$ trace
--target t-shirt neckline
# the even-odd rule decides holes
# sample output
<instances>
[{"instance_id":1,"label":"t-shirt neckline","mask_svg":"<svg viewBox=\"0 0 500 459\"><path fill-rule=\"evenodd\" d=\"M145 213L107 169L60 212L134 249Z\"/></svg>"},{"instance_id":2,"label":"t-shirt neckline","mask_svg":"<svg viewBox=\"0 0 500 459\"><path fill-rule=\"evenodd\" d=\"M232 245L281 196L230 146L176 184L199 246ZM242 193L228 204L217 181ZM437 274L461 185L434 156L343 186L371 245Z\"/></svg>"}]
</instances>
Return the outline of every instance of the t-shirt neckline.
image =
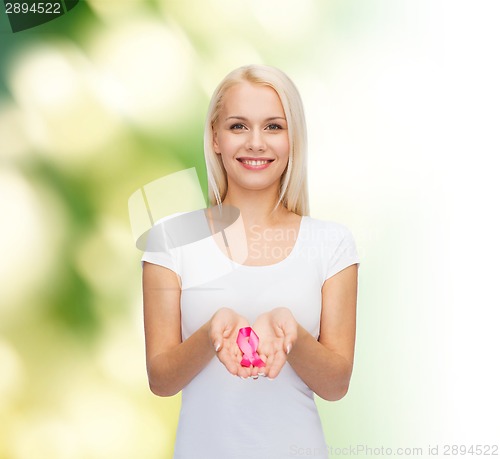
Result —
<instances>
[{"instance_id":1,"label":"t-shirt neckline","mask_svg":"<svg viewBox=\"0 0 500 459\"><path fill-rule=\"evenodd\" d=\"M286 263L290 260L295 257L304 236L305 229L304 229L306 218L307 220L308 216L303 215L300 222L299 226L299 230L294 244L289 254L283 259L275 263L270 264L266 265L247 265L236 262L224 254L219 247L213 238L214 237L209 237L212 243L214 249L218 254L218 256L229 262L234 266L245 269L268 268L278 267L279 266Z\"/></svg>"}]
</instances>

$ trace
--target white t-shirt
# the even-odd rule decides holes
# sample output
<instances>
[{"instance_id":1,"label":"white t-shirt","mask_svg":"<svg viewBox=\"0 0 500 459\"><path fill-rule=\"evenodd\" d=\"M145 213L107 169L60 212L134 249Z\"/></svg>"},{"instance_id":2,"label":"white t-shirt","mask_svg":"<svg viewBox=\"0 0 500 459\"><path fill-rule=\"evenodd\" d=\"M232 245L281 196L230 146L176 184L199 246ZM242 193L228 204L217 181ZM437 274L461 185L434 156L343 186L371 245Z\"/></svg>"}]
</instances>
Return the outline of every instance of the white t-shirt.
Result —
<instances>
[{"instance_id":1,"label":"white t-shirt","mask_svg":"<svg viewBox=\"0 0 500 459\"><path fill-rule=\"evenodd\" d=\"M350 230L339 224L303 216L295 245L287 257L276 264L265 266L247 266L233 262L220 249L213 238L209 237L177 248L168 248L164 232L158 224L152 231L150 240L155 239L153 251L145 251L142 260L169 268L181 276L182 285L181 302L182 338L186 339L207 321L220 307L229 307L248 319L251 325L260 314L277 307L288 307L298 322L315 337L319 336L322 297L321 291L324 281L350 265L360 263ZM182 391L182 403L177 432L174 459L283 459L307 452L317 459L328 459L328 452L312 391L287 362L275 380L264 378L243 380L230 374L215 356L209 363Z\"/></svg>"}]
</instances>

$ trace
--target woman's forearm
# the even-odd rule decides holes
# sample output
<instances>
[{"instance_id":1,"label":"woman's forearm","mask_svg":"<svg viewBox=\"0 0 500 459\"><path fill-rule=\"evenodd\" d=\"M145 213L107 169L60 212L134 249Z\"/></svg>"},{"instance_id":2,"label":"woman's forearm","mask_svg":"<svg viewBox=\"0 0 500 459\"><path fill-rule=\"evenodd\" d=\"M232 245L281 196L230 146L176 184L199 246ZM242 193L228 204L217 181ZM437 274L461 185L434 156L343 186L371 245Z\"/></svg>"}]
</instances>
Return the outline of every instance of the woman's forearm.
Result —
<instances>
[{"instance_id":1,"label":"woman's forearm","mask_svg":"<svg viewBox=\"0 0 500 459\"><path fill-rule=\"evenodd\" d=\"M317 395L326 400L333 401L341 399L347 392L352 371L352 365L345 358L334 351L329 349L318 341L306 330L302 326L298 325L298 334L297 339L287 358L289 363L298 375Z\"/></svg>"},{"instance_id":2,"label":"woman's forearm","mask_svg":"<svg viewBox=\"0 0 500 459\"><path fill-rule=\"evenodd\" d=\"M147 365L148 371L149 384L152 392L159 396L170 396L174 395L184 388L209 362L215 356L215 351L210 341L208 332L209 326L209 321L195 332L186 340L150 358Z\"/></svg>"}]
</instances>

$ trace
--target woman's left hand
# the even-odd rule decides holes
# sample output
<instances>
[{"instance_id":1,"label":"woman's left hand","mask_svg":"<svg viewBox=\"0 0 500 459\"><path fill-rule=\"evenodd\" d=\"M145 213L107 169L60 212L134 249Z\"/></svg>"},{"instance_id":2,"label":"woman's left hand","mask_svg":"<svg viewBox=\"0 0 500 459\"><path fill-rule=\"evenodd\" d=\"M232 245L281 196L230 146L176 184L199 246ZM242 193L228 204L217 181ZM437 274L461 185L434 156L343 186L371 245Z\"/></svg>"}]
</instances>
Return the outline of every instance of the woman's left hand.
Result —
<instances>
[{"instance_id":1,"label":"woman's left hand","mask_svg":"<svg viewBox=\"0 0 500 459\"><path fill-rule=\"evenodd\" d=\"M281 306L259 316L252 327L259 338L259 345L257 351L259 355L266 364L266 366L261 368L254 368L252 374L255 377L257 374L266 376L273 380L279 373L287 360L287 356L296 341L298 332L298 325L290 310Z\"/></svg>"}]
</instances>

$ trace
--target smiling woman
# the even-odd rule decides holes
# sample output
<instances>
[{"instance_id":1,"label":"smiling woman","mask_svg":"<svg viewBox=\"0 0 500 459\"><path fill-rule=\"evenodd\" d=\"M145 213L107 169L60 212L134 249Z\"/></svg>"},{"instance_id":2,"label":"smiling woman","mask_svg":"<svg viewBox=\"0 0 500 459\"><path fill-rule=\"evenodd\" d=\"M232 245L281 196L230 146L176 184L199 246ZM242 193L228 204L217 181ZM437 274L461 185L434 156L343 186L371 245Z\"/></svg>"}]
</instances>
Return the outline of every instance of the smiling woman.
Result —
<instances>
[{"instance_id":1,"label":"smiling woman","mask_svg":"<svg viewBox=\"0 0 500 459\"><path fill-rule=\"evenodd\" d=\"M220 155L224 169L227 175L229 193L225 197L227 203L231 202L231 195L252 190L260 191L265 188L272 187L274 195L278 192L280 179L287 165L289 157L289 144L286 118L279 97L275 90L268 86L261 86L246 82L232 87L227 91L224 104L217 121L214 125L213 148L216 154ZM252 174L245 170L262 172Z\"/></svg>"},{"instance_id":2,"label":"smiling woman","mask_svg":"<svg viewBox=\"0 0 500 459\"><path fill-rule=\"evenodd\" d=\"M327 459L328 452L313 394L328 400L338 400L346 394L352 370L354 351L358 256L350 231L342 225L309 217L306 174L306 131L301 101L297 89L283 72L268 66L248 66L236 70L227 76L215 91L209 108L205 133L205 155L208 171L211 206L206 212L208 226L215 229L218 217L224 209L238 208L239 218L223 230L188 245L174 247L165 225L157 224L142 259L147 365L151 390L157 395L170 396L182 390L183 394L174 455L176 459L200 457L211 459L283 459L295 453L296 449L315 451L317 458ZM251 365L240 346L243 331L250 337L255 359ZM243 258L233 255L245 253Z\"/></svg>"},{"instance_id":3,"label":"smiling woman","mask_svg":"<svg viewBox=\"0 0 500 459\"><path fill-rule=\"evenodd\" d=\"M278 126L287 131L288 143L288 164L285 172L280 179L280 193L278 201L290 210L299 214L305 214L309 212L308 200L306 154L307 150L307 143L306 126L302 101L295 85L284 73L268 66L250 66L237 69L226 76L216 89L209 106L205 129L204 144L209 182L210 205L221 204L226 195L228 185L227 174L222 161L222 156L215 153L215 145L217 126L222 117L221 113L223 109L228 110L227 104L238 103L227 96L231 89L247 85L260 93L261 102L270 103L267 116L271 118L265 121L271 122L269 130L279 130ZM246 104L253 102L249 89L243 109L247 111ZM234 126L243 129L243 123L239 120L235 120ZM256 104L252 104L257 114L263 110ZM272 123L274 117L278 117L279 123ZM241 114L235 113L227 116L241 116ZM245 93L244 88L236 92ZM276 94L279 100L277 105ZM250 159L256 156L252 154ZM235 105L234 109L240 108Z\"/></svg>"}]
</instances>

